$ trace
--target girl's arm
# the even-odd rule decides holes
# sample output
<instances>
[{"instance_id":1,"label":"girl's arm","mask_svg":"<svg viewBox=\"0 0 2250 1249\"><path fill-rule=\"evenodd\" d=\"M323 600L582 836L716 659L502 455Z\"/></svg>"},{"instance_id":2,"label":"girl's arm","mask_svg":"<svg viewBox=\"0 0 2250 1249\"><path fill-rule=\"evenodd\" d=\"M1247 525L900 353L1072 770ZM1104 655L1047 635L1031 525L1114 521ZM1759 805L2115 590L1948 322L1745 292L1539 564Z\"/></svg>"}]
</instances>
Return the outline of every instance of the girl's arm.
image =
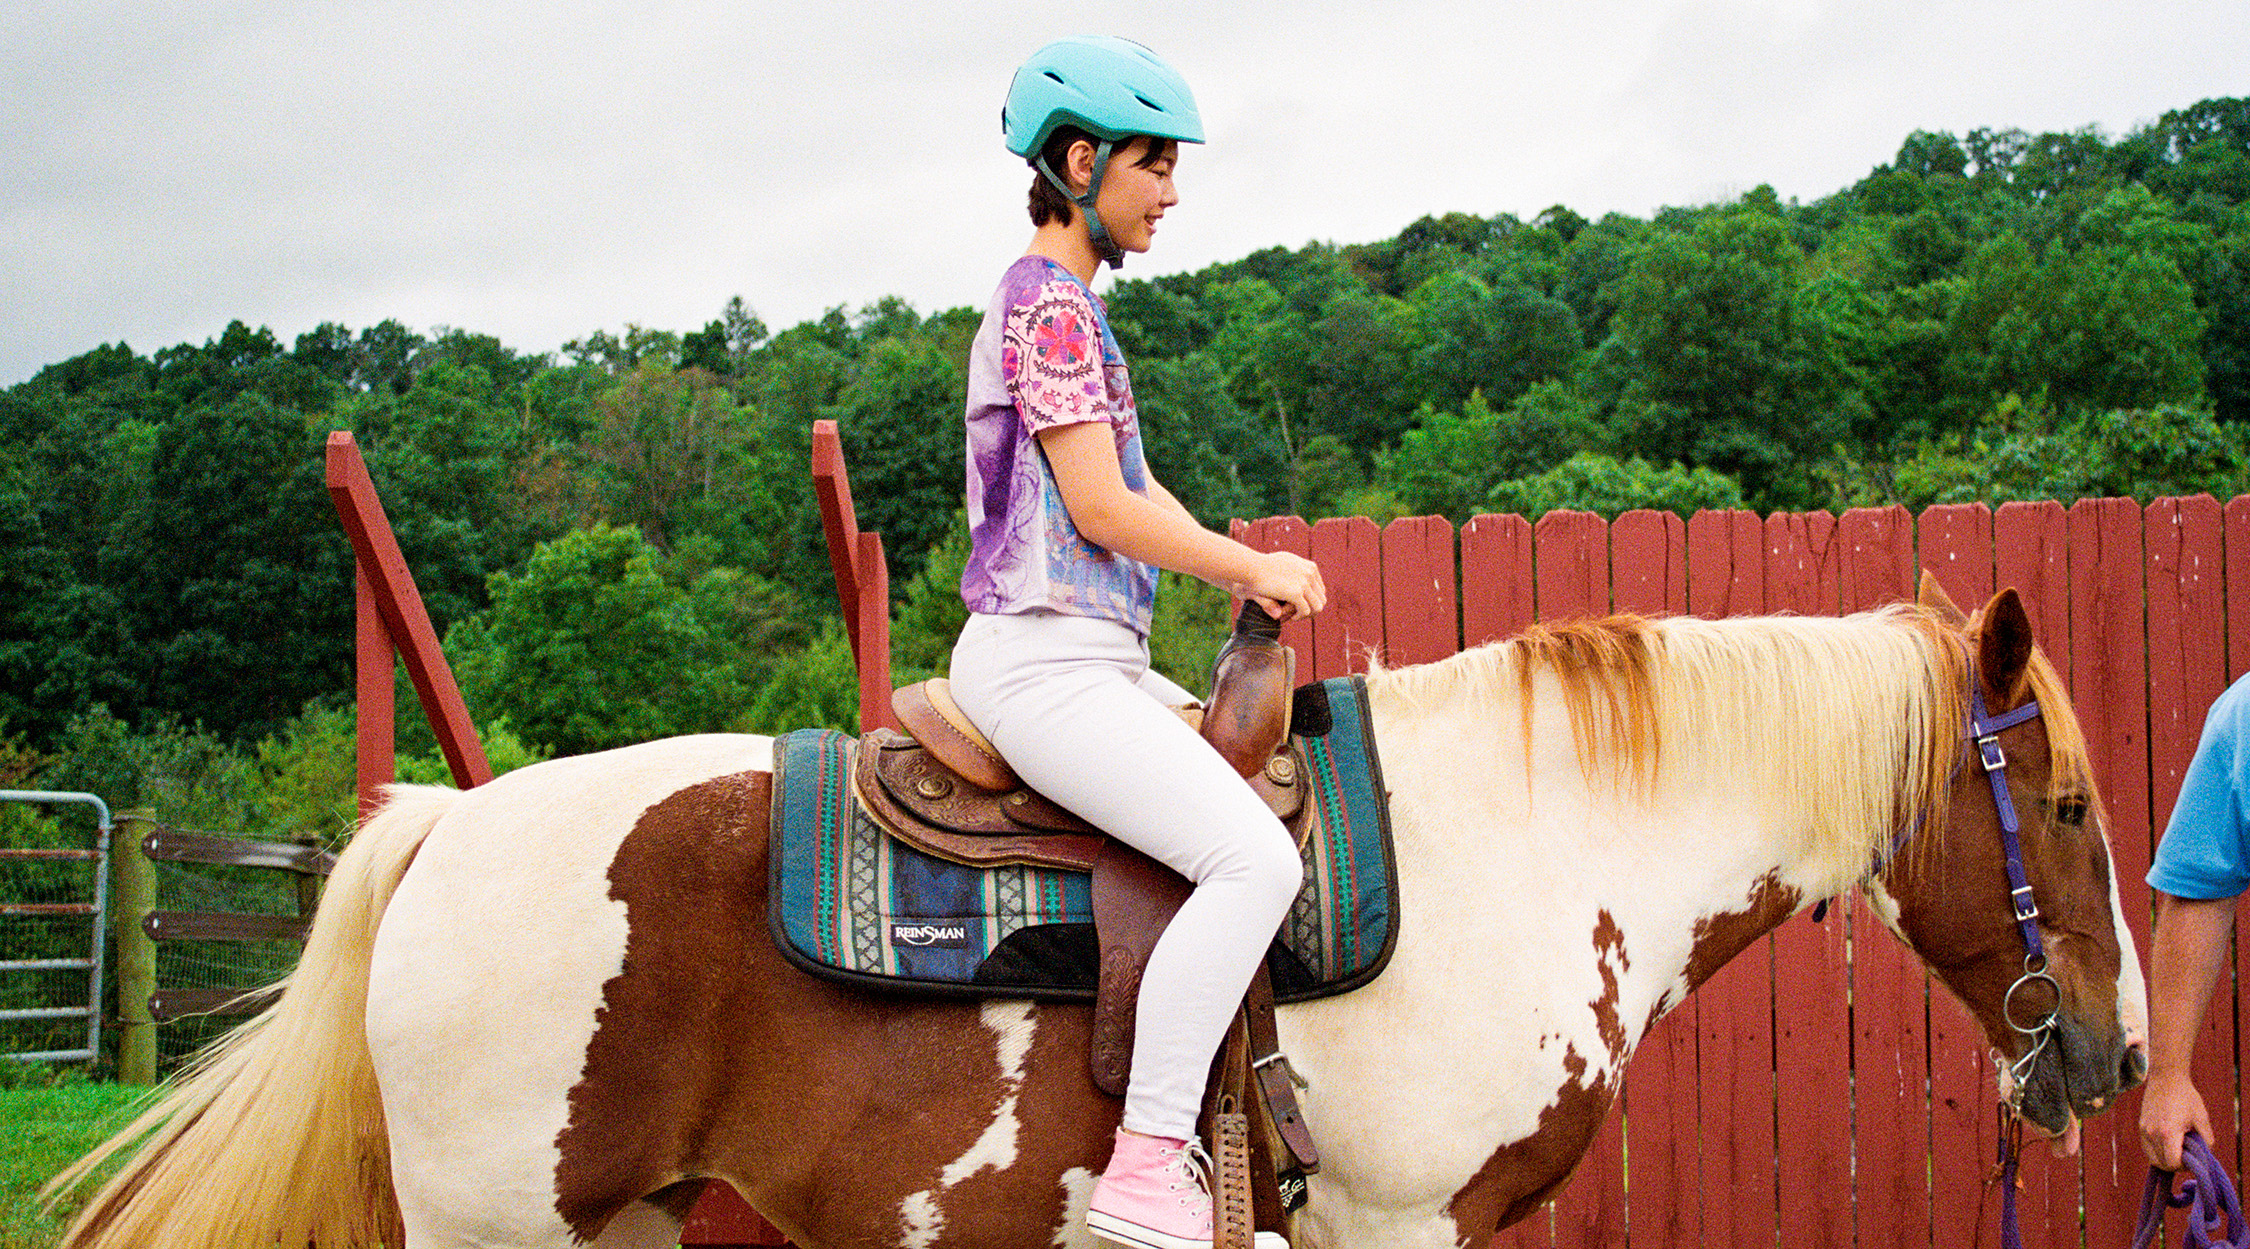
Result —
<instances>
[{"instance_id":1,"label":"girl's arm","mask_svg":"<svg viewBox=\"0 0 2250 1249\"><path fill-rule=\"evenodd\" d=\"M1152 472L1147 474L1148 494L1151 499L1201 527L1201 523L1161 484Z\"/></svg>"},{"instance_id":2,"label":"girl's arm","mask_svg":"<svg viewBox=\"0 0 2250 1249\"><path fill-rule=\"evenodd\" d=\"M1204 528L1163 488L1151 482L1151 498L1136 494L1124 484L1110 425L1098 420L1048 428L1037 434L1073 523L1085 540L1126 557L1198 578L1261 604L1280 619L1316 612L1325 607L1326 591L1316 564L1289 552L1261 552Z\"/></svg>"}]
</instances>

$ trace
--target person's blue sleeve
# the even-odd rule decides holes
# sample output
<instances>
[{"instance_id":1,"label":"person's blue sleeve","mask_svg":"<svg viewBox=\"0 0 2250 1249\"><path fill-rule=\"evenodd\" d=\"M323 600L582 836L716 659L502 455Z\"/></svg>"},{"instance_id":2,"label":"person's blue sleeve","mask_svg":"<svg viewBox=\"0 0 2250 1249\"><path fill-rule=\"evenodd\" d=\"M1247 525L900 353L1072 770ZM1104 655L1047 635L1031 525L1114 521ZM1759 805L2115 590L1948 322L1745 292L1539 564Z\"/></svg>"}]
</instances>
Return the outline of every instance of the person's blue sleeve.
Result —
<instances>
[{"instance_id":1,"label":"person's blue sleeve","mask_svg":"<svg viewBox=\"0 0 2250 1249\"><path fill-rule=\"evenodd\" d=\"M2246 823L2244 794L2250 791L2250 676L2232 685L2210 709L2197 750L2185 775L2178 799L2146 880L2152 888L2183 899L2213 899L2237 896L2250 886L2250 823Z\"/></svg>"}]
</instances>

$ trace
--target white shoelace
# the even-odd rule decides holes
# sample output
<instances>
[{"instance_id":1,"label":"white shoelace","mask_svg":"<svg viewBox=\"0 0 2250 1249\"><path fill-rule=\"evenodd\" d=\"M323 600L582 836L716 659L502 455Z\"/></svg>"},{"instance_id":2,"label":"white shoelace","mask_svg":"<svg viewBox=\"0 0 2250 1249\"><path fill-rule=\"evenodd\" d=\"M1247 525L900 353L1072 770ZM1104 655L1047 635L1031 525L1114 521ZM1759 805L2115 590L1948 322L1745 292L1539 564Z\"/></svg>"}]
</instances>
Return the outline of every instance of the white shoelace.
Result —
<instances>
[{"instance_id":1,"label":"white shoelace","mask_svg":"<svg viewBox=\"0 0 2250 1249\"><path fill-rule=\"evenodd\" d=\"M1212 1191L1212 1173L1215 1165L1197 1137L1189 1137L1181 1147L1163 1151L1167 1156L1177 1160L1179 1170L1194 1182L1195 1189L1209 1199ZM1181 1197L1182 1204L1190 1204L1191 1198ZM1175 1184L1171 1188L1176 1191L1185 1185Z\"/></svg>"}]
</instances>

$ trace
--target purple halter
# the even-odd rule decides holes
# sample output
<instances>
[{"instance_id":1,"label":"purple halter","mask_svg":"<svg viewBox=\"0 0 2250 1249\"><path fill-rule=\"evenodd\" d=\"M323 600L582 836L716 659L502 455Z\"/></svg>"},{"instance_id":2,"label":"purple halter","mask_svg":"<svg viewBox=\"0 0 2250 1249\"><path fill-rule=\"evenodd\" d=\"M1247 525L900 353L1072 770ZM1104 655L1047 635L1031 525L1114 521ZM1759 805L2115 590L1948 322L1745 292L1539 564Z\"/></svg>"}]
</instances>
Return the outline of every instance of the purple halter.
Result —
<instances>
[{"instance_id":1,"label":"purple halter","mask_svg":"<svg viewBox=\"0 0 2250 1249\"><path fill-rule=\"evenodd\" d=\"M2017 1112L2037 1059L2053 1036L2061 999L2060 986L2048 975L2036 902L2023 859L2020 820L2005 780L2006 759L1997 734L2042 714L2036 699L1995 717L1987 712L1972 662L1969 674L1971 709L1969 734L1989 783L1996 808L2013 913L2026 949L2024 974L2012 984L2003 999L2003 1016L2010 1027L2029 1040L2025 1052L2008 1067L2012 1085L2010 1100L2001 1111L2004 1122L2000 1136L2002 1201L2001 1238L2003 1249L2022 1249L2016 1195L2019 1131L2010 1128L2021 1122ZM2029 1025L2018 1021L2015 1004L2018 993L2028 985L2043 983L2051 989L2055 1006Z\"/></svg>"}]
</instances>

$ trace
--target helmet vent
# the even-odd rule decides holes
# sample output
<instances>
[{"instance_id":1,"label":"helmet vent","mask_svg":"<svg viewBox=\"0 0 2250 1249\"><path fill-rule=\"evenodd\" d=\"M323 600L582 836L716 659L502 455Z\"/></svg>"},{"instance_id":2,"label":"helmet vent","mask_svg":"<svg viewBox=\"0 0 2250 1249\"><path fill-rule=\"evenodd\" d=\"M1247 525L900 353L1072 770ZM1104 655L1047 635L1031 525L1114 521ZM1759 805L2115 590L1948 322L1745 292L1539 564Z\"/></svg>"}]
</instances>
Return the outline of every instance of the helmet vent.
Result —
<instances>
[{"instance_id":1,"label":"helmet vent","mask_svg":"<svg viewBox=\"0 0 2250 1249\"><path fill-rule=\"evenodd\" d=\"M1143 96L1141 96L1136 93L1135 98L1143 105L1153 111L1159 112L1163 111L1161 106Z\"/></svg>"},{"instance_id":2,"label":"helmet vent","mask_svg":"<svg viewBox=\"0 0 2250 1249\"><path fill-rule=\"evenodd\" d=\"M1052 70L1044 71L1045 77L1059 84L1068 85L1066 80Z\"/></svg>"}]
</instances>

